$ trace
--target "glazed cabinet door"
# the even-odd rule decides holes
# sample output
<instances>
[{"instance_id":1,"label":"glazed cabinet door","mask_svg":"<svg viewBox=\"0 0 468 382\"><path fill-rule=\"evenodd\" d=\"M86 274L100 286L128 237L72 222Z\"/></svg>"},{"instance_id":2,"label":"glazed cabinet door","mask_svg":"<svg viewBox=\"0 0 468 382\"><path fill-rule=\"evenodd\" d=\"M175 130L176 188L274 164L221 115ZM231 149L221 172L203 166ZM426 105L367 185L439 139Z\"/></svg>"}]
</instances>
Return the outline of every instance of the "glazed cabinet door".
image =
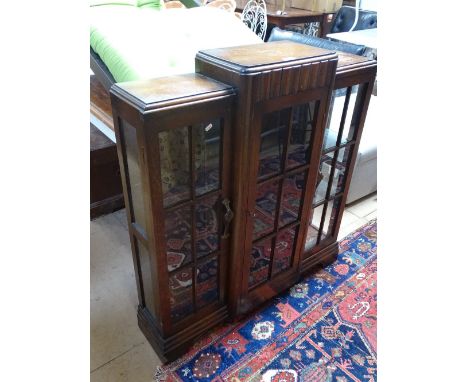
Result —
<instances>
[{"instance_id":1,"label":"glazed cabinet door","mask_svg":"<svg viewBox=\"0 0 468 382\"><path fill-rule=\"evenodd\" d=\"M161 181L162 210L159 216L160 236L162 240L155 244L159 251L160 263L163 269L158 270L162 281L161 296L162 304L165 308L163 314L169 332L177 331L225 305L226 265L229 249L230 220L234 217L231 211L229 186L230 172L229 147L230 121L226 118L217 117L207 119L200 123L163 130L158 133L158 170Z\"/></svg>"},{"instance_id":2,"label":"glazed cabinet door","mask_svg":"<svg viewBox=\"0 0 468 382\"><path fill-rule=\"evenodd\" d=\"M180 322L193 319L207 312L212 308L224 302L225 278L225 266L228 247L227 242L229 215L223 220L229 206L228 180L229 176L229 160L223 160L223 152L227 152L226 137L228 133L228 125L223 119L217 118L195 125L182 127L159 133L159 148L163 203L164 237L164 251L166 256L168 279L168 293L170 312L170 321L175 325Z\"/></svg>"},{"instance_id":3,"label":"glazed cabinet door","mask_svg":"<svg viewBox=\"0 0 468 382\"><path fill-rule=\"evenodd\" d=\"M312 154L313 142L321 138L318 120L321 110L321 101L317 100L275 110L261 109L254 121L253 157L251 171L248 208L249 212L246 228L246 257L243 284L244 289L243 310L249 310L268 295L275 294L298 277L298 262L302 248L299 244L307 221L305 214L306 189L313 185L308 185Z\"/></svg>"},{"instance_id":4,"label":"glazed cabinet door","mask_svg":"<svg viewBox=\"0 0 468 382\"><path fill-rule=\"evenodd\" d=\"M341 218L346 200L347 188L354 165L355 152L358 148L360 137L366 114L367 107L372 87L370 83L365 82L360 84L356 84L337 88L333 91L322 143L320 161L318 169L317 183L311 207L306 238L304 246L304 259L306 260L315 253L336 240L338 233Z\"/></svg>"}]
</instances>

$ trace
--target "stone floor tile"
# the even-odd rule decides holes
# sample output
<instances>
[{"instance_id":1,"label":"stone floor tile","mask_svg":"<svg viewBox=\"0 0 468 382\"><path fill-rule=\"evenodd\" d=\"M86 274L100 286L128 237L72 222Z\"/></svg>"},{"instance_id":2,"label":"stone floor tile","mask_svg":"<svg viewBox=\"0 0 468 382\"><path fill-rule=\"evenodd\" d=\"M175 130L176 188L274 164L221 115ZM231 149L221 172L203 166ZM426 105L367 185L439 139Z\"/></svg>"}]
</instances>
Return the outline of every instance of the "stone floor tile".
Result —
<instances>
[{"instance_id":1,"label":"stone floor tile","mask_svg":"<svg viewBox=\"0 0 468 382\"><path fill-rule=\"evenodd\" d=\"M145 341L129 349L123 354L95 370L91 374L91 382L153 382L153 375L157 366L161 365L161 362L147 341Z\"/></svg>"},{"instance_id":2,"label":"stone floor tile","mask_svg":"<svg viewBox=\"0 0 468 382\"><path fill-rule=\"evenodd\" d=\"M346 210L361 218L365 218L365 216L377 210L377 192L369 196L349 205Z\"/></svg>"}]
</instances>

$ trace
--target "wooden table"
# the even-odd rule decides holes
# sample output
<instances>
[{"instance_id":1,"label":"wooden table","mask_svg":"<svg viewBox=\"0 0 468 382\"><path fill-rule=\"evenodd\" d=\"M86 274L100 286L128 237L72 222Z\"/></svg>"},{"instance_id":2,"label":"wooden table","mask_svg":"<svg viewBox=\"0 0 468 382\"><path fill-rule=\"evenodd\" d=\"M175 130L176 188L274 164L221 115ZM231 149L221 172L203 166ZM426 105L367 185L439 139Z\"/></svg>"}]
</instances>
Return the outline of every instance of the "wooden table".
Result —
<instances>
[{"instance_id":1,"label":"wooden table","mask_svg":"<svg viewBox=\"0 0 468 382\"><path fill-rule=\"evenodd\" d=\"M292 8L285 8L285 14L277 14L278 11L281 11L281 6L270 4L266 4L267 10L267 23L284 29L285 25L298 24L302 24L314 22L320 22L320 37L324 37L329 33L334 14L335 13L327 13L315 12L307 10ZM237 5L236 10L238 12L242 12L248 0L236 0Z\"/></svg>"}]
</instances>

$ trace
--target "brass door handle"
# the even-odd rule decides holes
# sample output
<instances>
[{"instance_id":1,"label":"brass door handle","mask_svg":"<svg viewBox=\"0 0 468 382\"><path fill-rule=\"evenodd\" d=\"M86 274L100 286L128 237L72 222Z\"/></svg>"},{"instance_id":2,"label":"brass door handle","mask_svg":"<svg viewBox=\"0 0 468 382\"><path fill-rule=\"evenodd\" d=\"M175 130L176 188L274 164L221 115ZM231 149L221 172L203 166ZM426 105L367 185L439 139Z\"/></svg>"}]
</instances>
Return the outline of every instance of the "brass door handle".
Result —
<instances>
[{"instance_id":1,"label":"brass door handle","mask_svg":"<svg viewBox=\"0 0 468 382\"><path fill-rule=\"evenodd\" d=\"M224 232L222 236L223 240L229 237L229 231L230 223L232 220L234 216L234 212L231 210L230 205L230 200L226 197L222 202L226 209L226 212L224 216Z\"/></svg>"}]
</instances>

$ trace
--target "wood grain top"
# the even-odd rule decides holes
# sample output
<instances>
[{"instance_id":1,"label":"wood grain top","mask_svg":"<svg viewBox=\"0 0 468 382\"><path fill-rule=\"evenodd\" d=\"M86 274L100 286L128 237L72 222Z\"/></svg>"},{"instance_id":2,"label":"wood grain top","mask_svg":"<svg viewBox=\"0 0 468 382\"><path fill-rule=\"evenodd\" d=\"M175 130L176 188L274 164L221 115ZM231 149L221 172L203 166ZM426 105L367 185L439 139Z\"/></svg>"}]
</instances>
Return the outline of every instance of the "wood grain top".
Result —
<instances>
[{"instance_id":1,"label":"wood grain top","mask_svg":"<svg viewBox=\"0 0 468 382\"><path fill-rule=\"evenodd\" d=\"M338 68L340 67L357 64L358 63L369 62L374 60L364 56L360 56L343 52L337 52L338 56Z\"/></svg>"},{"instance_id":2,"label":"wood grain top","mask_svg":"<svg viewBox=\"0 0 468 382\"><path fill-rule=\"evenodd\" d=\"M207 60L216 62L220 66L243 73L251 73L271 69L280 68L329 59L337 58L337 54L331 51L307 45L288 41L276 41L272 42L233 47L205 50L201 51L197 54L197 58L205 61Z\"/></svg>"},{"instance_id":3,"label":"wood grain top","mask_svg":"<svg viewBox=\"0 0 468 382\"><path fill-rule=\"evenodd\" d=\"M361 56L356 55L343 52L337 52L338 58L337 73L354 69L377 66L377 62L369 57Z\"/></svg>"},{"instance_id":4,"label":"wood grain top","mask_svg":"<svg viewBox=\"0 0 468 382\"><path fill-rule=\"evenodd\" d=\"M234 94L234 89L230 86L196 73L185 74L163 77L146 80L126 82L114 84L111 89L111 93L125 99L134 105L142 111L146 111L158 109L166 107L230 94Z\"/></svg>"}]
</instances>

